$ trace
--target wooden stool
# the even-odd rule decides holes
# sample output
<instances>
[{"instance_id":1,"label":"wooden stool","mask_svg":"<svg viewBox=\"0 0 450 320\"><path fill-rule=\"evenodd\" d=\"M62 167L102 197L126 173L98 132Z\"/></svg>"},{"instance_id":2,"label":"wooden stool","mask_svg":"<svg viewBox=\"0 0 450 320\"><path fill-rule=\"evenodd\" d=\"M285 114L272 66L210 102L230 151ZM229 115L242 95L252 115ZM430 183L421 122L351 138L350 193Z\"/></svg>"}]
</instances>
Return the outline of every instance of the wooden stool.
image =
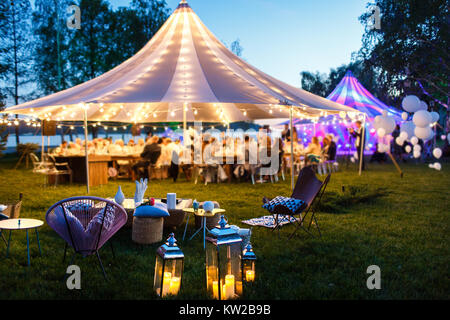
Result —
<instances>
[{"instance_id":1,"label":"wooden stool","mask_svg":"<svg viewBox=\"0 0 450 320\"><path fill-rule=\"evenodd\" d=\"M132 240L137 243L142 244L151 244L162 241L164 219L162 217L158 218L153 218L145 217L147 218L134 217L133 221L132 232Z\"/></svg>"}]
</instances>

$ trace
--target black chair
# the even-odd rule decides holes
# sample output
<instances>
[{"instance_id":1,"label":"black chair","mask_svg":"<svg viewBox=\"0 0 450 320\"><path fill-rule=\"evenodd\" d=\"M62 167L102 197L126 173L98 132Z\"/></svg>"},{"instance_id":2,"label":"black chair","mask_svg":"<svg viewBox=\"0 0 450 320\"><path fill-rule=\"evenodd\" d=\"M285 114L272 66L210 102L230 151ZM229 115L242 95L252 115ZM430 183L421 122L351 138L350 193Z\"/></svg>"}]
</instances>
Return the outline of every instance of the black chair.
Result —
<instances>
[{"instance_id":1,"label":"black chair","mask_svg":"<svg viewBox=\"0 0 450 320\"><path fill-rule=\"evenodd\" d=\"M321 238L321 233L320 229L313 206L315 202L319 203L332 174L327 175L323 182L318 179L313 169L309 166L303 168L300 172L294 189L291 198L296 199L303 200L305 203L294 212L293 212L283 205L277 205L273 208L272 213L275 217L275 225L272 231L276 229L279 231L280 226L279 215L285 215L294 217L299 214L299 219L296 219L297 223L296 229L294 231L289 237L290 240L300 227L311 236L315 236L310 231L313 220ZM311 211L311 218L307 228L304 224L306 218ZM269 199L265 198L263 200L264 203L270 201Z\"/></svg>"}]
</instances>

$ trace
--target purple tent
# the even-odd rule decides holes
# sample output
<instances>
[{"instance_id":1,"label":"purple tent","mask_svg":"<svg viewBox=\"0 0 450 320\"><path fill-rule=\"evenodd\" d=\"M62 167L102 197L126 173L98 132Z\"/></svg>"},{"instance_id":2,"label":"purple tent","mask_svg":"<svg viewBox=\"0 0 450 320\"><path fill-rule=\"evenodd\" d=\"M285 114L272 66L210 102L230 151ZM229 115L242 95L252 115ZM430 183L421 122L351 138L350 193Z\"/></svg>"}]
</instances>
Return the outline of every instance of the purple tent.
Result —
<instances>
[{"instance_id":1,"label":"purple tent","mask_svg":"<svg viewBox=\"0 0 450 320\"><path fill-rule=\"evenodd\" d=\"M381 114L385 109L390 115L394 115L400 118L399 112L389 107L371 94L357 79L349 69L344 77L332 92L326 99L348 106L362 112L366 113L370 120Z\"/></svg>"}]
</instances>

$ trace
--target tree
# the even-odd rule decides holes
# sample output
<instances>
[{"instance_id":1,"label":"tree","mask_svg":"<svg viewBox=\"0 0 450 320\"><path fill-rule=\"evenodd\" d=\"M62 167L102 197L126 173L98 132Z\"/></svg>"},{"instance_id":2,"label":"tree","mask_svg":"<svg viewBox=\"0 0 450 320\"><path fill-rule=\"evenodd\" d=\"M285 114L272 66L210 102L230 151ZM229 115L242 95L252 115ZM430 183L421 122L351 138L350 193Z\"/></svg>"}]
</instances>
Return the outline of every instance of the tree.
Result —
<instances>
[{"instance_id":1,"label":"tree","mask_svg":"<svg viewBox=\"0 0 450 320\"><path fill-rule=\"evenodd\" d=\"M7 125L3 123L3 119L4 117L0 115L0 157L3 155L2 150L3 152L6 148L7 141L8 137L8 132ZM0 111L2 111L3 110L5 106L4 101L5 96L0 92ZM1 65L0 67L0 74L1 72Z\"/></svg>"},{"instance_id":2,"label":"tree","mask_svg":"<svg viewBox=\"0 0 450 320\"><path fill-rule=\"evenodd\" d=\"M326 96L329 87L328 80L326 74L321 74L320 72L312 73L307 71L303 71L300 73L301 77L301 85L303 89L312 93L316 94L320 96Z\"/></svg>"},{"instance_id":3,"label":"tree","mask_svg":"<svg viewBox=\"0 0 450 320\"><path fill-rule=\"evenodd\" d=\"M379 8L380 14L380 29L372 28L372 12L367 12L360 16L360 20L365 26L365 32L363 36L363 45L359 53L366 66L377 69L384 77L386 84L398 90L400 94L414 92L419 92L448 109L448 101L450 97L448 86L450 71L448 62L450 57L448 49L450 37L449 33L450 29L449 6L447 0L375 0L373 4Z\"/></svg>"},{"instance_id":4,"label":"tree","mask_svg":"<svg viewBox=\"0 0 450 320\"><path fill-rule=\"evenodd\" d=\"M144 38L141 40L142 42L137 44L141 49L156 33L164 23L167 19L169 15L169 10L165 1L163 0L131 0L131 8L135 10L140 21L140 23L143 29Z\"/></svg>"},{"instance_id":5,"label":"tree","mask_svg":"<svg viewBox=\"0 0 450 320\"><path fill-rule=\"evenodd\" d=\"M142 27L140 19L136 10L122 7L115 11L111 11L110 14L110 40L109 38L110 46L106 58L106 64L111 68L123 62L132 56L141 49L147 38Z\"/></svg>"},{"instance_id":6,"label":"tree","mask_svg":"<svg viewBox=\"0 0 450 320\"><path fill-rule=\"evenodd\" d=\"M374 68L366 66L362 60L356 60L346 64L342 65L336 68L331 68L329 74L322 74L319 72L313 73L306 71L301 72L301 83L303 89L318 95L325 97L331 93L343 78L348 70L352 71L353 75L359 80L364 87L376 97L388 105L399 105L399 97L397 92L393 91L386 85L386 81L380 73Z\"/></svg>"},{"instance_id":7,"label":"tree","mask_svg":"<svg viewBox=\"0 0 450 320\"><path fill-rule=\"evenodd\" d=\"M68 0L35 0L35 10L33 13L33 29L35 37L34 56L34 69L38 87L44 95L46 95L68 88L70 85L68 77L69 61L69 48L68 44L71 30L67 27L64 19L67 7L72 3Z\"/></svg>"},{"instance_id":8,"label":"tree","mask_svg":"<svg viewBox=\"0 0 450 320\"><path fill-rule=\"evenodd\" d=\"M21 91L25 86L32 81L30 66L32 59L31 54L32 43L30 39L31 27L30 21L31 13L31 8L29 0L10 0L0 2L0 39L2 39L0 43L0 63L5 69L2 74L2 79L5 84L4 89L8 98L12 98L16 105L23 101L27 101L27 96ZM16 141L19 145L19 126L16 126Z\"/></svg>"},{"instance_id":9,"label":"tree","mask_svg":"<svg viewBox=\"0 0 450 320\"><path fill-rule=\"evenodd\" d=\"M104 0L80 0L79 5L81 12L81 29L71 30L72 36L69 42L69 55L71 71L70 76L71 83L74 85L87 81L100 75L109 70L111 66L106 62L106 56L110 49L110 29L111 29L109 4Z\"/></svg>"}]
</instances>

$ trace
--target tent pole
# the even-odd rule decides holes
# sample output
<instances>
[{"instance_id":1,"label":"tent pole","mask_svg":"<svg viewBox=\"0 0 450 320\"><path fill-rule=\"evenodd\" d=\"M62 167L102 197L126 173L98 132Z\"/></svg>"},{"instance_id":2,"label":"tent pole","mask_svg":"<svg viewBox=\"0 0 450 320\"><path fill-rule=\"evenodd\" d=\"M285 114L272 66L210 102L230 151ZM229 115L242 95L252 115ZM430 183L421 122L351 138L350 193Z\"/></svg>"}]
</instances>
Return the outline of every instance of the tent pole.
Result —
<instances>
[{"instance_id":1,"label":"tent pole","mask_svg":"<svg viewBox=\"0 0 450 320\"><path fill-rule=\"evenodd\" d=\"M41 162L44 162L44 141L45 143L44 139L43 128L43 123L41 123L41 133L42 137L41 152Z\"/></svg>"},{"instance_id":2,"label":"tent pole","mask_svg":"<svg viewBox=\"0 0 450 320\"><path fill-rule=\"evenodd\" d=\"M86 174L86 180L87 194L89 194L89 168L88 149L88 136L87 117L87 110L88 109L84 108L84 124L85 144L85 148Z\"/></svg>"},{"instance_id":3,"label":"tent pole","mask_svg":"<svg viewBox=\"0 0 450 320\"><path fill-rule=\"evenodd\" d=\"M293 106L291 106L290 109L290 132L291 148L290 153L291 151L290 163L291 161L291 190L295 189L294 188L294 152L293 143L294 145L293 136Z\"/></svg>"},{"instance_id":4,"label":"tent pole","mask_svg":"<svg viewBox=\"0 0 450 320\"><path fill-rule=\"evenodd\" d=\"M183 143L185 143L185 140L184 140L187 128L187 118L186 113L187 103L184 103L183 108Z\"/></svg>"},{"instance_id":5,"label":"tent pole","mask_svg":"<svg viewBox=\"0 0 450 320\"><path fill-rule=\"evenodd\" d=\"M360 140L361 145L361 149L359 157L360 157L359 170L359 174L361 177L362 171L363 160L364 154L365 139L366 131L366 114L364 113L363 123L361 131L361 142Z\"/></svg>"}]
</instances>

